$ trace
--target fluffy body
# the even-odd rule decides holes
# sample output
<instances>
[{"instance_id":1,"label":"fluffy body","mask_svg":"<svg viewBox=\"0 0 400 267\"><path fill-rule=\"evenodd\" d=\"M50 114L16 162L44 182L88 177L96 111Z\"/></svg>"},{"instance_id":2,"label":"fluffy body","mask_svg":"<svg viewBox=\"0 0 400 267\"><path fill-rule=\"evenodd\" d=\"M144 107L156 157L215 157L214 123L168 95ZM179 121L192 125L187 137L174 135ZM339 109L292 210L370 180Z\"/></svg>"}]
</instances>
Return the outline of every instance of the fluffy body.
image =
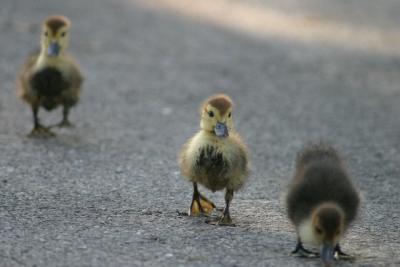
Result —
<instances>
[{"instance_id":1,"label":"fluffy body","mask_svg":"<svg viewBox=\"0 0 400 267\"><path fill-rule=\"evenodd\" d=\"M221 94L210 97L206 100L201 107L200 112L201 117L200 122L200 131L191 138L183 147L180 154L179 161L181 172L193 185L193 194L192 203L189 211L189 215L196 216L203 214L210 214L215 207L215 205L199 192L197 185L199 183L214 192L225 189L225 206L222 217L218 221L218 225L232 225L229 209L235 191L239 190L245 182L249 173L247 148L233 128L232 111L233 107L233 103L229 96Z\"/></svg>"},{"instance_id":2,"label":"fluffy body","mask_svg":"<svg viewBox=\"0 0 400 267\"><path fill-rule=\"evenodd\" d=\"M51 110L61 105L72 107L78 102L81 90L81 86L83 79L80 71L77 65L70 55L66 55L61 58L53 59L52 58L45 60L40 58L40 53L36 53L30 56L23 66L17 81L17 93L19 97L28 103L34 106L43 107L47 110Z\"/></svg>"},{"instance_id":3,"label":"fluffy body","mask_svg":"<svg viewBox=\"0 0 400 267\"><path fill-rule=\"evenodd\" d=\"M295 175L294 175L287 198L287 205L288 217L294 225L299 236L300 240L315 245L320 245L322 241L321 235L316 232L316 226L322 227L329 239L338 241L351 222L355 219L359 203L359 196L350 179L338 154L333 148L326 145L313 145L306 148L298 155ZM328 232L332 228L333 233Z\"/></svg>"},{"instance_id":4,"label":"fluffy body","mask_svg":"<svg viewBox=\"0 0 400 267\"><path fill-rule=\"evenodd\" d=\"M237 133L231 131L229 137L222 139L207 131L200 131L183 146L180 157L180 165L182 174L191 182L198 182L210 190L215 191L225 189L236 191L242 187L246 180L249 173L246 147Z\"/></svg>"},{"instance_id":5,"label":"fluffy body","mask_svg":"<svg viewBox=\"0 0 400 267\"><path fill-rule=\"evenodd\" d=\"M16 85L17 95L32 107L33 121L34 126L29 136L34 137L50 137L54 135L49 128L41 125L38 114L40 106L49 112L59 106L63 106L63 117L59 126L64 127L72 126L68 118L70 108L76 105L79 99L83 78L77 64L74 60L67 52L69 41L69 33L70 21L65 16L52 16L45 20L42 26L41 43L40 51L29 56L22 68L18 76Z\"/></svg>"}]
</instances>

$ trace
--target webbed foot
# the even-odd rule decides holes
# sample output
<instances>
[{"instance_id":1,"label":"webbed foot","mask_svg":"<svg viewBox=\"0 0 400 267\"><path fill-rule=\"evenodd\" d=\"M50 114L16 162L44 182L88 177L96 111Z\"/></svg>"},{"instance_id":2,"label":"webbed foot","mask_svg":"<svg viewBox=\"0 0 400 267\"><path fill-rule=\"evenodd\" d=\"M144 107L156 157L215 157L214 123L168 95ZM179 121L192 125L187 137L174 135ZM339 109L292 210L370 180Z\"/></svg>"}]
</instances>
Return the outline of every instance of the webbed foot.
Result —
<instances>
[{"instance_id":1,"label":"webbed foot","mask_svg":"<svg viewBox=\"0 0 400 267\"><path fill-rule=\"evenodd\" d=\"M221 217L215 220L207 220L206 222L207 224L223 226L229 226L234 227L236 226L233 222L231 218L229 213L224 213Z\"/></svg>"},{"instance_id":2,"label":"webbed foot","mask_svg":"<svg viewBox=\"0 0 400 267\"><path fill-rule=\"evenodd\" d=\"M193 198L189 212L189 216L195 216L206 215L210 215L215 207L214 203L213 203L205 197L199 193L198 194L197 198L195 195Z\"/></svg>"},{"instance_id":3,"label":"webbed foot","mask_svg":"<svg viewBox=\"0 0 400 267\"><path fill-rule=\"evenodd\" d=\"M295 249L290 253L295 256L302 257L310 258L319 257L318 253L313 252L308 250L304 248L302 243L303 242L299 241L298 242Z\"/></svg>"},{"instance_id":4,"label":"webbed foot","mask_svg":"<svg viewBox=\"0 0 400 267\"><path fill-rule=\"evenodd\" d=\"M235 226L235 225L232 220L229 213L228 214L224 214L220 219L219 218L218 225L225 226Z\"/></svg>"},{"instance_id":5,"label":"webbed foot","mask_svg":"<svg viewBox=\"0 0 400 267\"><path fill-rule=\"evenodd\" d=\"M65 119L63 120L58 124L57 125L58 127L63 128L73 128L75 127L69 120Z\"/></svg>"},{"instance_id":6,"label":"webbed foot","mask_svg":"<svg viewBox=\"0 0 400 267\"><path fill-rule=\"evenodd\" d=\"M338 243L335 247L334 251L334 255L336 260L354 260L354 256L352 256L343 252L341 249L340 245Z\"/></svg>"},{"instance_id":7,"label":"webbed foot","mask_svg":"<svg viewBox=\"0 0 400 267\"><path fill-rule=\"evenodd\" d=\"M49 128L39 125L40 126L35 126L32 130L28 135L28 137L35 138L50 138L55 136L55 135Z\"/></svg>"}]
</instances>

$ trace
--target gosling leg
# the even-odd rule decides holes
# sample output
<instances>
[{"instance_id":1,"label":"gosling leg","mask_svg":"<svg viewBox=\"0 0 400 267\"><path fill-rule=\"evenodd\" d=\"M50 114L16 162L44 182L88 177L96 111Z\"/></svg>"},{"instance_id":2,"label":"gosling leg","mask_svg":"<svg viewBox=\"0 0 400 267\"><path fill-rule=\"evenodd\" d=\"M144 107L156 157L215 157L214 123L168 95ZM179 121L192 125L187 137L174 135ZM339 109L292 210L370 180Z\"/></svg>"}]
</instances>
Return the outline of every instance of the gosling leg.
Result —
<instances>
[{"instance_id":1,"label":"gosling leg","mask_svg":"<svg viewBox=\"0 0 400 267\"><path fill-rule=\"evenodd\" d=\"M233 190L228 190L227 188L225 195L225 208L223 212L223 214L218 223L220 225L233 225L229 210L230 204L233 198Z\"/></svg>"},{"instance_id":2,"label":"gosling leg","mask_svg":"<svg viewBox=\"0 0 400 267\"><path fill-rule=\"evenodd\" d=\"M296 255L300 257L318 257L318 254L310 251L304 248L304 247L300 239L300 237L297 242L296 248L291 252L291 254Z\"/></svg>"},{"instance_id":3,"label":"gosling leg","mask_svg":"<svg viewBox=\"0 0 400 267\"><path fill-rule=\"evenodd\" d=\"M33 122L34 126L29 135L28 136L28 137L41 138L47 138L55 136L55 134L48 129L50 128L47 128L42 125L41 125L40 121L38 117L39 107L38 105L32 105Z\"/></svg>"},{"instance_id":4,"label":"gosling leg","mask_svg":"<svg viewBox=\"0 0 400 267\"><path fill-rule=\"evenodd\" d=\"M215 207L214 203L213 203L205 197L199 193L197 183L193 181L193 194L192 201L189 212L189 216L193 216L206 215L210 215Z\"/></svg>"},{"instance_id":5,"label":"gosling leg","mask_svg":"<svg viewBox=\"0 0 400 267\"><path fill-rule=\"evenodd\" d=\"M63 114L62 121L57 125L60 127L73 127L73 125L69 120L69 115L70 107L68 105L64 105L63 108L63 112L62 116Z\"/></svg>"}]
</instances>

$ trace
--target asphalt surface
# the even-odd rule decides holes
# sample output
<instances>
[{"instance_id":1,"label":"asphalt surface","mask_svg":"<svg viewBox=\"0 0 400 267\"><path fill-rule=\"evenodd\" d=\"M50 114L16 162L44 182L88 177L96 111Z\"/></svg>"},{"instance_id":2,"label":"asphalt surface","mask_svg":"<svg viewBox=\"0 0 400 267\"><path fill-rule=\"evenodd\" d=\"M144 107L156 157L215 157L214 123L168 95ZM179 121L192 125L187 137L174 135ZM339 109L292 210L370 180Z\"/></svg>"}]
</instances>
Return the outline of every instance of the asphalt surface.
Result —
<instances>
[{"instance_id":1,"label":"asphalt surface","mask_svg":"<svg viewBox=\"0 0 400 267\"><path fill-rule=\"evenodd\" d=\"M295 153L307 142L323 139L335 145L345 157L351 174L363 197L360 215L343 242L343 250L356 257L355 262L339 262L335 266L400 266L400 199L398 191L400 187L400 104L400 57L377 54L316 44L303 44L281 39L261 39L157 10L151 10L125 0L96 0L42 1L2 0L0 10L0 266L320 266L319 259L301 259L288 255L295 245L296 236L286 217L282 200L294 166ZM236 127L250 147L252 158L252 174L246 187L235 196L230 210L237 227L221 227L205 224L205 219L180 216L177 211L186 211L190 204L192 187L179 174L176 157L181 145L199 128L198 106L208 95L224 91L233 98L236 104L234 116ZM59 136L50 140L35 140L25 137L32 127L30 109L14 96L14 82L16 73L25 56L38 45L40 20L53 13L62 13L70 17L73 23L71 50L81 64L86 78L82 100L70 117L77 127L69 130L56 130ZM61 111L40 115L46 123L56 123L60 119ZM223 194L209 192L202 188L201 192L223 207Z\"/></svg>"},{"instance_id":2,"label":"asphalt surface","mask_svg":"<svg viewBox=\"0 0 400 267\"><path fill-rule=\"evenodd\" d=\"M286 12L290 14L322 19L323 20L350 23L356 26L390 29L398 29L398 25L400 25L400 18L398 15L400 11L400 2L396 0L383 0L379 1L371 0L339 0L335 1L325 0L305 0L301 1L293 0L230 0L236 2L250 3L257 6L266 7L280 11Z\"/></svg>"}]
</instances>

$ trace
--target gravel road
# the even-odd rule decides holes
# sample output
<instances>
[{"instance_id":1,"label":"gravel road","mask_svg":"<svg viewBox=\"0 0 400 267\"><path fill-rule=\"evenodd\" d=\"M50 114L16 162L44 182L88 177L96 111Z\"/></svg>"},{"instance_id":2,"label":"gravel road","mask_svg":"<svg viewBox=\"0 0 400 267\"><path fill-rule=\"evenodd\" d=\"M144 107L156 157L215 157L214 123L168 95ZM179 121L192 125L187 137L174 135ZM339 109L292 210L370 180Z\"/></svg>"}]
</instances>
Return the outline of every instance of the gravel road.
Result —
<instances>
[{"instance_id":1,"label":"gravel road","mask_svg":"<svg viewBox=\"0 0 400 267\"><path fill-rule=\"evenodd\" d=\"M363 199L360 215L343 241L343 250L355 256L355 262L340 262L335 266L400 266L400 198L398 192L400 188L400 56L376 53L313 43L303 43L281 38L261 38L158 9L153 9L128 0L97 0L39 1L1 0L0 14L0 266L320 266L319 259L300 259L288 255L295 245L296 236L286 217L283 199L287 184L293 172L295 155L304 143L322 139L334 144L342 153ZM219 227L204 223L205 219L180 216L177 211L186 211L190 205L192 188L180 175L175 158L181 146L199 127L198 107L207 96L220 92L228 93L237 104L233 115L238 130L251 148L252 174L246 187L235 195L230 210L237 227ZM35 140L25 137L32 127L30 109L14 96L14 83L16 72L27 54L37 47L41 22L48 14L65 13L72 21L71 52L78 58L86 78L81 102L70 118L76 125L75 129L57 130L57 137L50 140ZM59 110L50 114L40 113L46 123L55 123L62 117ZM222 193L213 193L200 189L220 207L224 204Z\"/></svg>"}]
</instances>

